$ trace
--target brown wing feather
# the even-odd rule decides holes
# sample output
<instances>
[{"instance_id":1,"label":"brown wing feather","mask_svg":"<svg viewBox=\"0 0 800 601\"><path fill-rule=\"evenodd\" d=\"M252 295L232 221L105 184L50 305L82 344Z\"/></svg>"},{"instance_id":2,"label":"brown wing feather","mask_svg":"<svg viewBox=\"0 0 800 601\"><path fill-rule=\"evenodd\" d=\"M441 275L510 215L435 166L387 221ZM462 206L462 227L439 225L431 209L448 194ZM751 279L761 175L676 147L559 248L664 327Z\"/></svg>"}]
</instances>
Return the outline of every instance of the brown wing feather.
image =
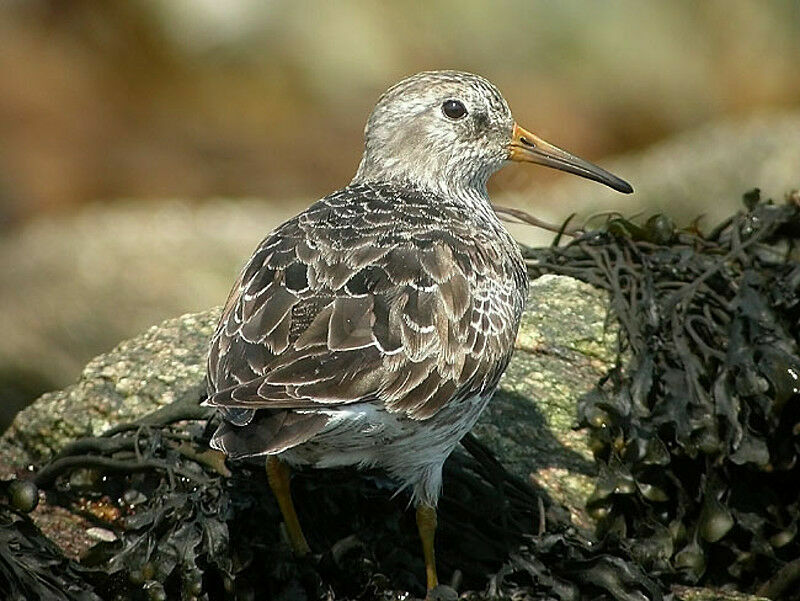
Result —
<instances>
[{"instance_id":1,"label":"brown wing feather","mask_svg":"<svg viewBox=\"0 0 800 601\"><path fill-rule=\"evenodd\" d=\"M524 269L518 251L507 247L511 239L474 221L478 218L458 205L425 195L399 195L391 187L351 187L320 201L273 232L256 250L230 295L212 342L208 364L209 404L220 408L233 424L221 429L222 444L252 449L255 440L249 432L247 444L230 440L242 429L257 430L265 437L262 452L274 452L286 439L297 445L318 433L322 420L294 420L290 430L286 418L272 419L291 410L312 411L360 401L382 402L388 411L399 412L413 419L429 419L452 399L474 394L494 386L508 361L521 312L525 283Z\"/></svg>"}]
</instances>

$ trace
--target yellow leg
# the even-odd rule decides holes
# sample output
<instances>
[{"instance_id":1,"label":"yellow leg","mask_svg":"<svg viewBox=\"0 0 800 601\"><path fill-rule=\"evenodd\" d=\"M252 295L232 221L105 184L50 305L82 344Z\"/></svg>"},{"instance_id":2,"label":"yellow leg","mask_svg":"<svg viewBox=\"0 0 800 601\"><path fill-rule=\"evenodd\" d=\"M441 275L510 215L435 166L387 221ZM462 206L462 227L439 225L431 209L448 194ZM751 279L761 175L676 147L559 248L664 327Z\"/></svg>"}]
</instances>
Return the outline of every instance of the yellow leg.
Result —
<instances>
[{"instance_id":1,"label":"yellow leg","mask_svg":"<svg viewBox=\"0 0 800 601\"><path fill-rule=\"evenodd\" d=\"M301 557L309 553L310 549L304 536L292 500L290 490L290 469L275 456L268 456L266 463L266 468L269 484L276 498L285 523L292 548L295 555Z\"/></svg>"},{"instance_id":2,"label":"yellow leg","mask_svg":"<svg viewBox=\"0 0 800 601\"><path fill-rule=\"evenodd\" d=\"M437 525L437 516L435 508L427 505L422 504L417 507L416 518L419 533L422 545L426 569L427 588L429 592L438 586L438 581L436 569L434 543L435 533Z\"/></svg>"}]
</instances>

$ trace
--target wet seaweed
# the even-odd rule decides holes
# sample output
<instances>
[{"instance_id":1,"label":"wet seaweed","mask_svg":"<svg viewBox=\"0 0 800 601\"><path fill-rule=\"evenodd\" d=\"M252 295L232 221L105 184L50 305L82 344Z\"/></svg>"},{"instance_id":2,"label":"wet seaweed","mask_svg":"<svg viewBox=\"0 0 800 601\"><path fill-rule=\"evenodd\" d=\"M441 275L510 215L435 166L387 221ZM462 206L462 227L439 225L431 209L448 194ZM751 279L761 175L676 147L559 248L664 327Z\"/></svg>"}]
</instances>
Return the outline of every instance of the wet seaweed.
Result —
<instances>
[{"instance_id":1,"label":"wet seaweed","mask_svg":"<svg viewBox=\"0 0 800 601\"><path fill-rule=\"evenodd\" d=\"M393 494L393 487L383 474L345 470L296 472L293 483L297 508L312 547L323 552L306 561L293 558L280 527L281 519L260 464L223 465L206 459L207 428L203 424L172 430L169 420L159 426L151 421L136 428L117 428L112 436L77 440L38 472L33 481L47 491L48 502L65 506L113 534L113 540L95 545L80 564L61 558L66 570L73 570L97 598L136 601L222 599L406 599L424 594L423 565L408 497ZM523 598L577 600L590 598L629 601L660 598L657 585L616 550L596 545L578 535L570 525L568 512L548 499L545 493L508 473L479 441L470 436L447 464L438 538L441 574L461 589ZM11 584L13 595L36 599L47 582L43 579ZM19 517L30 533L38 532L25 516ZM66 595L52 599L83 599Z\"/></svg>"},{"instance_id":2,"label":"wet seaweed","mask_svg":"<svg viewBox=\"0 0 800 601\"><path fill-rule=\"evenodd\" d=\"M95 594L86 569L64 557L60 549L37 529L26 515L7 507L1 507L0 512L0 598L10 601L28 601L34 599L45 601L57 600L72 601L100 601L100 597Z\"/></svg>"},{"instance_id":3,"label":"wet seaweed","mask_svg":"<svg viewBox=\"0 0 800 601\"><path fill-rule=\"evenodd\" d=\"M563 247L528 252L532 274L561 273L581 279L609 291L612 310L624 330L619 366L579 402L580 421L589 431L601 474L588 506L602 537L617 539L646 570L664 580L717 585L734 583L739 590L768 591L787 599L800 599L797 569L791 570L800 555L800 539L797 534L800 511L800 279L800 207L796 193L783 204L761 201L757 190L744 195L745 209L704 235L695 226L679 231L665 216L655 216L641 226L619 217L610 218L602 230L586 234ZM772 576L782 570L792 583L777 590Z\"/></svg>"}]
</instances>

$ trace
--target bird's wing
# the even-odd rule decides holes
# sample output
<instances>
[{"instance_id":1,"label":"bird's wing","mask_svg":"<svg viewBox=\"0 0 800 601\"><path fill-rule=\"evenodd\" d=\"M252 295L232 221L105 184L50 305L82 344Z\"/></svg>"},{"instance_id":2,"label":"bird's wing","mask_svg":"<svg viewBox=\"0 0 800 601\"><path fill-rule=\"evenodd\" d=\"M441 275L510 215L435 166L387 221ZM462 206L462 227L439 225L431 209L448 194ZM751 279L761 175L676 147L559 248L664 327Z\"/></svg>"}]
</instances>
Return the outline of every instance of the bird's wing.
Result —
<instances>
[{"instance_id":1,"label":"bird's wing","mask_svg":"<svg viewBox=\"0 0 800 601\"><path fill-rule=\"evenodd\" d=\"M430 418L452 397L467 397L494 386L508 361L521 308L515 301L514 278L501 275L512 269L496 244L482 244L467 224L453 225L453 214L420 219L419 211L430 208L430 200L402 211L388 200L361 190L358 201L337 204L336 197L325 199L269 235L252 257L227 301L209 356L210 405L222 407L233 424L248 423L256 409L316 410L366 400L381 401L388 410L416 419Z\"/></svg>"}]
</instances>

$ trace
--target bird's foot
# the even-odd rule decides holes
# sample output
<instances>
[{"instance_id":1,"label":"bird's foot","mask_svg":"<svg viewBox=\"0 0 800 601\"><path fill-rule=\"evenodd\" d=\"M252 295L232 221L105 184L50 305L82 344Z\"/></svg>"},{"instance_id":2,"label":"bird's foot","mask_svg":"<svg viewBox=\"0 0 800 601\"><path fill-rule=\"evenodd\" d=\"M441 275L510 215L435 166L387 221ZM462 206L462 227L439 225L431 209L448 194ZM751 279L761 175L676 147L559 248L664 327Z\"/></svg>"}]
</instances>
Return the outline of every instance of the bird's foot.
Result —
<instances>
[{"instance_id":1,"label":"bird's foot","mask_svg":"<svg viewBox=\"0 0 800 601\"><path fill-rule=\"evenodd\" d=\"M428 590L424 601L455 601L458 599L458 595L457 591L449 586L440 584L440 585Z\"/></svg>"}]
</instances>

